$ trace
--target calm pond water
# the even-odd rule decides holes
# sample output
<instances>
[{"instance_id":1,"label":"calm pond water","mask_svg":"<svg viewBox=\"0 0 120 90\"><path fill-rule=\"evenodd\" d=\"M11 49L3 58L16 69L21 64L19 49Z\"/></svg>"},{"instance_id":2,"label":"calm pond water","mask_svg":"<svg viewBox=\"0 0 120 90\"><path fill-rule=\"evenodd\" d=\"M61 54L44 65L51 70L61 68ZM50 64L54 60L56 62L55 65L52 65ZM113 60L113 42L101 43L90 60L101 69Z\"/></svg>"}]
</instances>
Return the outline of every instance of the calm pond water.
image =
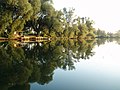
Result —
<instances>
[{"instance_id":1,"label":"calm pond water","mask_svg":"<svg viewBox=\"0 0 120 90\"><path fill-rule=\"evenodd\" d=\"M95 52L95 55L88 60L82 60L79 62L74 64L76 69L71 71L67 71L60 69L55 70L54 75L54 80L47 85L43 86L40 85L36 83L31 85L31 90L66 90L120 90L120 69L119 71L120 65L120 58L119 56L120 46L114 42L110 43L105 43L105 44L98 47L99 46L95 46L95 48L91 51Z\"/></svg>"},{"instance_id":2,"label":"calm pond water","mask_svg":"<svg viewBox=\"0 0 120 90\"><path fill-rule=\"evenodd\" d=\"M119 42L120 40L108 40L86 41L77 41L71 40L69 41L58 41L54 42L34 43L19 43L19 45L12 42L5 42L0 44L0 79L0 90L120 90L120 69L119 71L120 65L120 59L119 55L120 47Z\"/></svg>"}]
</instances>

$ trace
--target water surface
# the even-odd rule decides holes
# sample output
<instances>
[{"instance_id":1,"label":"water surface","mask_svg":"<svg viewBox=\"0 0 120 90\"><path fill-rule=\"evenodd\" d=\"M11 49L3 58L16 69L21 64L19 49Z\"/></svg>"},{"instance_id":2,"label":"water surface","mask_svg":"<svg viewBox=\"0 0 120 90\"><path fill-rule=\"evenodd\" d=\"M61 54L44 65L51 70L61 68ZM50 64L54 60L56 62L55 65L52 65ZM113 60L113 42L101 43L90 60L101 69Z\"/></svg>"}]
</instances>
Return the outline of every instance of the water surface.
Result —
<instances>
[{"instance_id":1,"label":"water surface","mask_svg":"<svg viewBox=\"0 0 120 90\"><path fill-rule=\"evenodd\" d=\"M38 89L45 90L120 90L120 84L119 86L120 80L120 69L119 71L120 65L120 59L119 54L120 46L114 42L110 42L112 43L105 43L105 44L98 47L97 44L93 50L95 53L95 55L89 59L87 60L80 60L80 62L74 64L76 69L71 71L67 71L59 69L55 70L54 75L54 80L47 85L43 86L36 84L32 84L31 89L32 90L40 90Z\"/></svg>"},{"instance_id":2,"label":"water surface","mask_svg":"<svg viewBox=\"0 0 120 90\"><path fill-rule=\"evenodd\" d=\"M25 43L5 42L1 42L0 45L0 77L0 90L120 90L120 85L119 87L120 79L120 69L119 71L120 65L119 53L120 49L119 40L115 41L113 40L109 40L83 41L79 41L71 40L69 41L56 41L50 42L36 43L38 42L32 43Z\"/></svg>"}]
</instances>

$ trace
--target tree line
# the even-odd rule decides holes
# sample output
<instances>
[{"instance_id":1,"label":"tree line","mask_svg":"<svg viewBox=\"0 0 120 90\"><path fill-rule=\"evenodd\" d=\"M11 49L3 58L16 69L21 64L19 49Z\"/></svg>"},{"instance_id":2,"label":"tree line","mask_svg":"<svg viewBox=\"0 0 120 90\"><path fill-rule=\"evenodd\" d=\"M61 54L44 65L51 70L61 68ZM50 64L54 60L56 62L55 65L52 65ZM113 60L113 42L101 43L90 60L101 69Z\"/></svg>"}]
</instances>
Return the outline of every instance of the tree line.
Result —
<instances>
[{"instance_id":1,"label":"tree line","mask_svg":"<svg viewBox=\"0 0 120 90\"><path fill-rule=\"evenodd\" d=\"M109 32L105 32L105 30L97 29L95 32L97 38L115 38L116 37L116 33Z\"/></svg>"},{"instance_id":2,"label":"tree line","mask_svg":"<svg viewBox=\"0 0 120 90\"><path fill-rule=\"evenodd\" d=\"M53 3L52 0L13 0L0 0L0 36L9 38L14 37L14 33L17 32L23 32L24 35L34 34L34 35L46 37L51 37L55 38L55 37L74 38L85 38L83 39L94 38L95 36L95 28L92 26L94 22L90 18L86 17L79 17L74 15L74 13L75 9L73 8L68 8L70 9L64 8L61 10L57 10L53 7Z\"/></svg>"}]
</instances>

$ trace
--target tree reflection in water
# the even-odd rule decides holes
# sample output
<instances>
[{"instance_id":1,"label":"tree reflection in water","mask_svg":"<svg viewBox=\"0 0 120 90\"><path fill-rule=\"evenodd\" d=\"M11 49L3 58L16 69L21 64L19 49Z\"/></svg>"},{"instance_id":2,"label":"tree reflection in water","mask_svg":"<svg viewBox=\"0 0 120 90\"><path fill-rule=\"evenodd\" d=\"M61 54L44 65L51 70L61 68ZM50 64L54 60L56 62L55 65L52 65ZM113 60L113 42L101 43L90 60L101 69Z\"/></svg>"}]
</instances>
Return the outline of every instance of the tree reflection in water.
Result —
<instances>
[{"instance_id":1,"label":"tree reflection in water","mask_svg":"<svg viewBox=\"0 0 120 90\"><path fill-rule=\"evenodd\" d=\"M27 43L22 46L24 47L14 47L12 42L7 42L1 43L0 48L0 79L0 89L3 90L25 90L29 90L30 88L30 87L29 83L33 83L36 82L40 84L41 85L47 84L51 81L53 80L54 70L57 70L55 69L60 68L66 70L71 70L75 69L74 63L77 62L78 62L82 59L88 59L95 54L92 51L92 50L95 44L94 41L87 41L81 40L83 41L67 40L62 40L60 41L45 42L41 44L39 43Z\"/></svg>"}]
</instances>

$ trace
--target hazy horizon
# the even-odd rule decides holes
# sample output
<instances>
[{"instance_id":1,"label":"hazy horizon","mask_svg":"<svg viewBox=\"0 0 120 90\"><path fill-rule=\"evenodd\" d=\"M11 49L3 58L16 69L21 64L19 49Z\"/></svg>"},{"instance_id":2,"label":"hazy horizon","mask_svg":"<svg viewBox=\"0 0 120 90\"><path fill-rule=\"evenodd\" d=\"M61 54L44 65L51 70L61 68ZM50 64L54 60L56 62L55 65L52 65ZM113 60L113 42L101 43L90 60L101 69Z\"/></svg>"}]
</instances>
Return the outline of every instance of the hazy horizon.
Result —
<instances>
[{"instance_id":1,"label":"hazy horizon","mask_svg":"<svg viewBox=\"0 0 120 90\"><path fill-rule=\"evenodd\" d=\"M54 6L57 10L61 9L65 7L67 8L71 7L75 8L75 14L81 17L90 17L90 19L91 19L95 22L94 26L96 29L99 28L102 30L104 30L108 32L115 32L119 30L120 29L120 25L119 20L120 13L118 12L120 7L119 3L120 1L116 0L109 0L111 1L105 0L53 0Z\"/></svg>"}]
</instances>

